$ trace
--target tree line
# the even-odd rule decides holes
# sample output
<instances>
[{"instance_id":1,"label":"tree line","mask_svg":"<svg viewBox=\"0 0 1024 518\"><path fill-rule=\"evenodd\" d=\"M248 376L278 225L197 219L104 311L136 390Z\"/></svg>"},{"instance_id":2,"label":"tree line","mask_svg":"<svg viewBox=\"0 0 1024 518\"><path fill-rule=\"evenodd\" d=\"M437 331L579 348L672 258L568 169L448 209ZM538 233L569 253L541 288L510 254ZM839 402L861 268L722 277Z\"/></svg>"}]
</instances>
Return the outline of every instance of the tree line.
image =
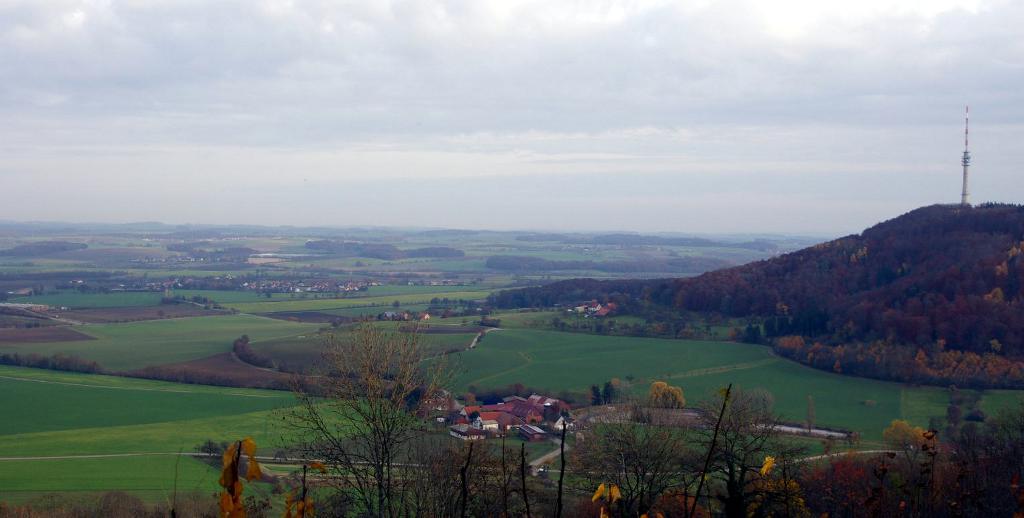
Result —
<instances>
[{"instance_id":1,"label":"tree line","mask_svg":"<svg viewBox=\"0 0 1024 518\"><path fill-rule=\"evenodd\" d=\"M605 282L583 279L495 294L490 301L497 307L549 307L593 299L619 303L621 313L644 316L664 309L746 319L753 323L746 340L773 343L779 336L802 336L808 344L845 350L827 352L842 364L844 352L886 347L899 356L925 354L928 368L912 372L874 367L862 362L856 369L873 377L910 381L920 378L948 384L969 378L975 386L1024 386L986 378L990 372L1014 372L1024 355L1024 206L995 204L976 207L930 206L874 226L863 232L764 261L707 273L696 278ZM790 357L817 366L820 361L808 362L805 350Z\"/></svg>"}]
</instances>

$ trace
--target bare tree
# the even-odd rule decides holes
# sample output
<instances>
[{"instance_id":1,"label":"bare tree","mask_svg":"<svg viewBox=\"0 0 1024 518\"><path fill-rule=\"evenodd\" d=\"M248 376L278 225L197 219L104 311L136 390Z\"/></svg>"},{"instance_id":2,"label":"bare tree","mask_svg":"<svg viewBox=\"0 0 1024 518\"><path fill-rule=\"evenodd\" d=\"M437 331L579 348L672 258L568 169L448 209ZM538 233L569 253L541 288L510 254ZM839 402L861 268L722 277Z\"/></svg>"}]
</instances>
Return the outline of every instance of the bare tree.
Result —
<instances>
[{"instance_id":1,"label":"bare tree","mask_svg":"<svg viewBox=\"0 0 1024 518\"><path fill-rule=\"evenodd\" d=\"M717 439L707 474L709 480L714 479L719 482L717 499L722 503L725 515L729 517L747 517L754 503L756 508L765 509L766 496L775 496L778 491L784 492L783 506L790 502L790 484L795 468L791 461L796 458L801 449L790 446L779 440L778 419L773 413L771 396L767 392L733 390L723 412L722 395L705 401L705 423L698 431L699 441L705 449L711 449L712 433L716 423L711 421L721 415ZM766 474L761 472L769 455L779 464L779 471L785 473L781 485L766 483ZM771 502L773 507L778 498L773 498Z\"/></svg>"},{"instance_id":2,"label":"bare tree","mask_svg":"<svg viewBox=\"0 0 1024 518\"><path fill-rule=\"evenodd\" d=\"M660 496L670 491L683 490L695 481L699 460L698 456L688 448L684 430L680 428L632 422L612 424L603 424L588 431L587 441L578 445L576 452L576 461L585 484L590 490L602 483L610 483L619 487L623 498L617 503L625 515L638 516L649 511L657 502Z\"/></svg>"},{"instance_id":3,"label":"bare tree","mask_svg":"<svg viewBox=\"0 0 1024 518\"><path fill-rule=\"evenodd\" d=\"M371 516L394 517L406 514L408 493L402 487L411 477L403 476L402 469L410 465L411 447L424 432L424 421L417 416L439 393L445 371L440 362L425 363L417 334L364 325L343 336L331 335L328 340L320 380L322 394L314 394L295 386L300 404L286 415L286 423L296 429L302 452L307 458L322 460L329 469L331 483L353 500L354 507Z\"/></svg>"}]
</instances>

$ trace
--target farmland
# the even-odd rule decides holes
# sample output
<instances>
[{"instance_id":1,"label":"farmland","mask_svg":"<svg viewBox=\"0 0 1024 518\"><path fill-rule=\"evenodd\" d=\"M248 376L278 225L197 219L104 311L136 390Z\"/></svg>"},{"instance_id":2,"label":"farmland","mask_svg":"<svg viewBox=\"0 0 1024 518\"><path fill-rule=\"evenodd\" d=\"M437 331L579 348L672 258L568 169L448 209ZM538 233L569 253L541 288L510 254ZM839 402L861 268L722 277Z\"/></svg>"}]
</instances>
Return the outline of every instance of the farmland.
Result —
<instances>
[{"instance_id":1,"label":"farmland","mask_svg":"<svg viewBox=\"0 0 1024 518\"><path fill-rule=\"evenodd\" d=\"M402 304L425 304L434 298L454 300L462 299L471 300L484 299L490 292L486 290L472 291L462 290L460 291L442 291L438 292L403 294L386 296L346 298L339 299L331 298L312 298L292 300L285 300L278 302L229 303L225 305L242 313L260 313L306 311L318 311L359 307L384 307L391 306L395 302Z\"/></svg>"},{"instance_id":2,"label":"farmland","mask_svg":"<svg viewBox=\"0 0 1024 518\"><path fill-rule=\"evenodd\" d=\"M888 382L839 375L809 368L774 356L767 347L737 343L598 336L523 329L507 329L488 334L477 349L453 355L459 370L454 384L458 390L495 388L517 383L552 392L567 391L585 395L589 386L614 378L632 379L632 391L642 393L652 381L665 380L684 389L689 404L694 404L731 382L744 389L765 389L774 396L775 408L786 419L799 422L804 419L809 395L816 401L818 425L858 431L866 440L877 440L891 420L903 418L925 427L930 417L944 417L949 398L947 389L935 387L914 387ZM988 411L1021 401L1022 393L1010 391L985 391L980 404Z\"/></svg>"},{"instance_id":3,"label":"farmland","mask_svg":"<svg viewBox=\"0 0 1024 518\"><path fill-rule=\"evenodd\" d=\"M327 336L319 334L309 334L278 339L255 342L252 347L257 351L267 355L276 361L284 362L295 367L309 367L321 358ZM419 343L426 356L433 356L447 351L464 349L473 339L476 335L475 330L453 327L452 332L432 332L428 329L424 329L419 336ZM399 324L387 322L376 324L383 329L396 329ZM335 332L339 340L346 340L346 330L342 329Z\"/></svg>"},{"instance_id":4,"label":"farmland","mask_svg":"<svg viewBox=\"0 0 1024 518\"><path fill-rule=\"evenodd\" d=\"M177 465L174 456L159 455L31 460L24 457L41 457L122 454L168 454L192 450L206 439L227 440L251 435L268 448L276 442L272 424L277 422L275 410L292 405L291 394L281 392L209 387L8 367L0 367L0 388L7 414L15 418L0 421L0 473L0 499L21 500L45 491L96 491L114 489L136 491L151 499L161 499L173 487L176 471L180 490L209 492L216 481L216 471L193 459L183 459Z\"/></svg>"},{"instance_id":5,"label":"farmland","mask_svg":"<svg viewBox=\"0 0 1024 518\"><path fill-rule=\"evenodd\" d=\"M766 253L744 246L631 245L582 243L580 235L556 237L494 233L444 234L392 233L369 244L339 235L334 249L309 249L306 238L275 236L224 237L184 243L180 237L134 239L125 235L90 241L90 249L61 255L0 260L0 284L9 302L47 304L50 311L8 309L0 335L0 353L68 355L98 362L105 371L193 382L255 387L285 387L293 371L310 374L330 335L345 341L358 318L385 329L409 330L416 322L375 321L379 313L429 313L433 317L420 323L420 342L430 363L443 353L453 370L452 392L482 392L518 384L586 406L591 388L617 377L628 395L644 396L652 381L663 380L682 387L691 408L725 385L771 391L775 408L787 421L803 422L811 396L817 405L816 425L855 431L862 437L861 448L878 447L882 429L899 417L923 427L945 416L950 397L948 389L890 383L814 370L773 355L769 347L724 341L741 322L720 317L679 316L700 341L586 334L613 319L619 334L657 324L635 314L591 319L561 310L491 312L501 325L470 351L490 294L512 287L538 285L614 261L663 267L680 257L744 262ZM23 501L50 491L86 494L113 489L126 490L150 500L163 500L176 478L181 492L214 490L217 472L195 458L176 458L206 440L225 441L252 435L265 454L290 443L280 410L295 401L289 392L209 386L0 366L0 402L14 419L0 420L0 459L0 482L0 500ZM978 399L971 405L989 415L1021 401L1021 393L1008 391L961 391ZM409 257L407 251L438 245L465 253L448 257ZM248 334L251 364L232 351L233 340ZM383 256L346 255L344 244L354 241ZM503 269L486 266L495 254L513 258ZM547 442L527 445L531 458L551 449ZM235 258L216 255L242 245L254 248ZM585 273L602 278L622 277L615 272L596 269ZM520 271L522 265L539 264L552 270ZM663 273L636 271L629 274L641 277ZM161 299L168 295L179 298L175 305ZM805 438L815 452L823 446Z\"/></svg>"},{"instance_id":6,"label":"farmland","mask_svg":"<svg viewBox=\"0 0 1024 518\"><path fill-rule=\"evenodd\" d=\"M311 324L302 324L248 315L230 315L226 316L196 317L125 323L76 326L78 330L95 338L94 340L22 344L0 343L0 352L36 353L46 355L59 353L96 361L108 370L130 370L148 366L187 361L229 351L233 340L246 333L255 341L277 339L315 331L318 326Z\"/></svg>"},{"instance_id":7,"label":"farmland","mask_svg":"<svg viewBox=\"0 0 1024 518\"><path fill-rule=\"evenodd\" d=\"M109 293L82 293L70 291L60 293L16 298L12 302L40 304L55 307L66 307L71 309L94 308L106 308L140 306L151 306L159 304L162 294L157 292L131 292Z\"/></svg>"}]
</instances>

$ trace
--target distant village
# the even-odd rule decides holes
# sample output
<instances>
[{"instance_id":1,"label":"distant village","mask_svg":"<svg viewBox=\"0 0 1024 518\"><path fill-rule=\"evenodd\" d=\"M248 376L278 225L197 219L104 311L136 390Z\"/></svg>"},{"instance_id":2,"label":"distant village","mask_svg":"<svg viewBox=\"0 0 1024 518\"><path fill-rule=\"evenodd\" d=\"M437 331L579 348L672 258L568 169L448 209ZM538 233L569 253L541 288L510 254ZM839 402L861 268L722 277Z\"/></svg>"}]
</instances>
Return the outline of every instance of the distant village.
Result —
<instances>
[{"instance_id":1,"label":"distant village","mask_svg":"<svg viewBox=\"0 0 1024 518\"><path fill-rule=\"evenodd\" d=\"M366 291L373 287L392 284L415 286L451 287L473 285L475 281L465 281L450 279L438 279L407 281L397 283L372 280L338 281L329 279L258 279L252 276L239 277L228 274L223 276L189 276L157 281L140 279L136 280L119 279L115 281L72 279L55 286L59 290L73 290L83 292L168 292L176 289L207 290L247 291L263 294L285 293L302 294L328 294L332 295ZM44 287L27 286L22 288L12 289L5 292L9 296L28 296L45 294Z\"/></svg>"}]
</instances>

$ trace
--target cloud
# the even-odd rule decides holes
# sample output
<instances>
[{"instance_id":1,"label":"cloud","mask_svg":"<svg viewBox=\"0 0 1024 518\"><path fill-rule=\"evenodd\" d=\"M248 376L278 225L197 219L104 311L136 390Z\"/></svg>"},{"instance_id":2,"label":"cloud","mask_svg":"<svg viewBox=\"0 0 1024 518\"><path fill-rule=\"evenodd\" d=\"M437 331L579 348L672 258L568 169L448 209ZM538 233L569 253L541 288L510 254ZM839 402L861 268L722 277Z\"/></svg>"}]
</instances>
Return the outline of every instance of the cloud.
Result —
<instances>
[{"instance_id":1,"label":"cloud","mask_svg":"<svg viewBox=\"0 0 1024 518\"><path fill-rule=\"evenodd\" d=\"M0 180L14 192L30 192L30 182L61 178L69 185L130 183L141 173L157 184L192 183L264 186L249 195L268 199L276 187L299 178L342 189L347 184L447 178L478 186L496 177L608 175L643 182L644 175L713 176L704 192L728 204L754 204L758 191L736 180L745 175L792 187L792 197L813 200L815 193L801 186L854 173L891 175L890 184L911 185L926 170L949 177L955 199L959 110L970 101L978 121L977 163L994 183L974 190L1001 199L1021 199L1024 187L1011 187L1024 107L1019 86L1024 83L1024 42L1018 36L1024 5L998 1L837 2L732 0L683 2L653 1L548 2L539 0L419 1L110 2L66 1L0 3L0 152ZM168 219L181 200L149 205L150 214L135 215L135 208L103 213L126 219ZM843 204L880 197L878 184L851 185ZM823 222L846 230L850 212L823 208ZM55 193L74 209L54 216L89 214L91 203ZM723 213L733 227L763 225L766 219ZM47 216L28 207L7 208L0 217ZM418 199L396 205L395 212L421 210L430 202ZM858 221L891 216L866 203ZM627 225L650 226L652 218L623 215ZM656 193L634 193L636 206ZM901 207L922 201L920 196L907 196ZM536 195L521 200L538 208Z\"/></svg>"}]
</instances>

